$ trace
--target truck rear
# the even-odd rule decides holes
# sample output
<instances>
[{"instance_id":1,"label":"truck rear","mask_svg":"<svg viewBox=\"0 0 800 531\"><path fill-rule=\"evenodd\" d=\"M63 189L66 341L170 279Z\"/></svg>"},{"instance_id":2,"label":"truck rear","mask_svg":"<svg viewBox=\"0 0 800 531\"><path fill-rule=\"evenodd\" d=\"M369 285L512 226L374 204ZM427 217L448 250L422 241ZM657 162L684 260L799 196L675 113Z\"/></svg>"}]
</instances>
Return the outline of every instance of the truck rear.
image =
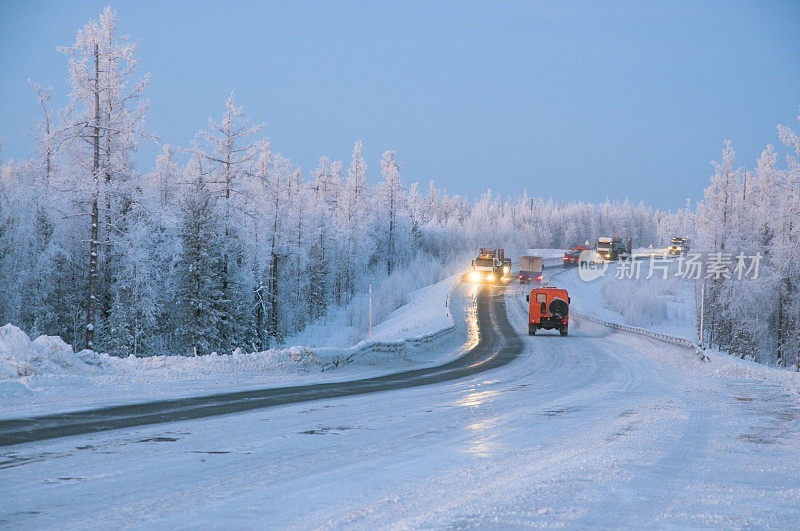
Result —
<instances>
[{"instance_id":1,"label":"truck rear","mask_svg":"<svg viewBox=\"0 0 800 531\"><path fill-rule=\"evenodd\" d=\"M530 256L521 256L519 277L520 283L526 283L532 280L540 283L542 279L542 272L543 268L542 263L542 257Z\"/></svg>"},{"instance_id":2,"label":"truck rear","mask_svg":"<svg viewBox=\"0 0 800 531\"><path fill-rule=\"evenodd\" d=\"M570 299L566 290L553 287L544 287L533 289L526 299L529 303L529 335L535 335L537 330L542 329L548 330L555 329L559 330L561 336L567 336L568 332Z\"/></svg>"}]
</instances>

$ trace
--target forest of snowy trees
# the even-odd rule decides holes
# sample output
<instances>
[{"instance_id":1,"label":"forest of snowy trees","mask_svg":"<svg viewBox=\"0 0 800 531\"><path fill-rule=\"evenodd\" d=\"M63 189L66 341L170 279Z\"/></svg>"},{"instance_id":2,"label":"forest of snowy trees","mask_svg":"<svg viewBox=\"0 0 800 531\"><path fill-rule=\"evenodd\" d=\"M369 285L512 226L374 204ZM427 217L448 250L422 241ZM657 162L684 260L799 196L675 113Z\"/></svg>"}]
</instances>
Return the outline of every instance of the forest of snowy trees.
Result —
<instances>
[{"instance_id":1,"label":"forest of snowy trees","mask_svg":"<svg viewBox=\"0 0 800 531\"><path fill-rule=\"evenodd\" d=\"M766 147L753 170L735 167L733 148L729 142L724 143L721 162L714 162L715 172L693 219L688 218L687 230L696 233L698 247L706 252L719 253L734 260L737 255L762 255L757 278L741 280L732 275L706 281L706 342L740 356L750 355L759 361L800 368L800 139L788 126L778 126L780 139L787 152L785 168L778 168L778 155L772 145Z\"/></svg>"},{"instance_id":2,"label":"forest of snowy trees","mask_svg":"<svg viewBox=\"0 0 800 531\"><path fill-rule=\"evenodd\" d=\"M34 84L31 95L41 103L36 152L24 161L0 161L0 323L15 323L32 335L59 335L73 345L121 355L230 353L238 348L255 352L275 346L336 310L347 309L348 325L363 332L368 319L362 296L369 284L394 297L381 308L384 314L401 304L405 293L464 268L466 258L478 246L505 247L511 255L532 247L564 248L608 234L630 235L637 244L665 242L674 234L687 234L708 250L762 250L766 257L759 283L718 282L709 287L708 324L713 344L737 352L756 349L798 363L798 199L800 140L786 127L781 138L795 153L785 170L776 169L776 154L768 147L754 172L733 169L733 152L728 146L697 213L689 201L685 210L668 213L630 202L562 203L526 195L503 199L489 191L475 201L437 188L431 180L406 186L395 151L386 150L379 161L366 161L359 141L344 162L321 156L317 167L306 173L272 147L262 126L251 121L232 95L213 114L207 128L181 148L164 144L151 169L137 167L135 154L141 143L157 141L146 125L148 75L137 76L136 44L116 34L116 13L109 8L79 31L74 44L61 48L72 88L67 109L51 109L48 90Z\"/></svg>"}]
</instances>

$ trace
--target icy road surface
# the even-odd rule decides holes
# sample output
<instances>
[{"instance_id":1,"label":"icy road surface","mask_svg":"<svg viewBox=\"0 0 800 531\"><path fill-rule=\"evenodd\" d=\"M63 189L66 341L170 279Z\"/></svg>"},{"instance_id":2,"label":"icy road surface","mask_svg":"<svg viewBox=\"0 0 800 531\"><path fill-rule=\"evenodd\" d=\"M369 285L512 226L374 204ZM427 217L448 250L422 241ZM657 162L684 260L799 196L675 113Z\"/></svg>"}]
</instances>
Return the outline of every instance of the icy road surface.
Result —
<instances>
[{"instance_id":1,"label":"icy road surface","mask_svg":"<svg viewBox=\"0 0 800 531\"><path fill-rule=\"evenodd\" d=\"M16 445L0 451L0 525L11 527L168 527L248 526L255 522L270 526L443 527L550 525L585 526L744 526L796 528L800 519L800 428L798 399L777 386L748 380L708 377L690 351L573 319L568 339L546 332L528 338L523 292L513 285L507 297L508 318L523 341L523 353L509 364L464 378L425 386L281 406L222 416ZM476 317L469 314L459 326L474 326ZM492 289L482 289L479 298L492 296Z\"/></svg>"}]
</instances>

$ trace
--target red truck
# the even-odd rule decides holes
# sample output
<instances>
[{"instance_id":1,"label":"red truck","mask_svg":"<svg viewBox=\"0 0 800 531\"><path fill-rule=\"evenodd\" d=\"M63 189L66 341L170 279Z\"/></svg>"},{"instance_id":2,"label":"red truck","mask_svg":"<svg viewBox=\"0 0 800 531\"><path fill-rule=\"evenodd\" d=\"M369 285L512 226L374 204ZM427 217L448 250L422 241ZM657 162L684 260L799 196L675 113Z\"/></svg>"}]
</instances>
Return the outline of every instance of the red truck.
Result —
<instances>
[{"instance_id":1,"label":"red truck","mask_svg":"<svg viewBox=\"0 0 800 531\"><path fill-rule=\"evenodd\" d=\"M529 335L535 335L537 329L558 329L561 336L567 336L568 332L569 309L570 299L566 290L553 287L534 288L526 298L529 303Z\"/></svg>"}]
</instances>

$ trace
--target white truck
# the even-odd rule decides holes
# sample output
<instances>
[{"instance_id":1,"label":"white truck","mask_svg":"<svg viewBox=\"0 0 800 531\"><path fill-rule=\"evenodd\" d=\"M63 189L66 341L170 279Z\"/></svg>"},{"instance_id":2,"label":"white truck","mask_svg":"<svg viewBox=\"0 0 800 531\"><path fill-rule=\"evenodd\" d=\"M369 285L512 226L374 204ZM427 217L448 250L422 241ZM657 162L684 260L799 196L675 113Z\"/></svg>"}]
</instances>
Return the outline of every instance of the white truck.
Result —
<instances>
[{"instance_id":1,"label":"white truck","mask_svg":"<svg viewBox=\"0 0 800 531\"><path fill-rule=\"evenodd\" d=\"M540 283L542 279L542 272L543 268L542 261L542 257L534 256L525 256L521 256L519 277L520 283L526 283L532 280Z\"/></svg>"}]
</instances>

